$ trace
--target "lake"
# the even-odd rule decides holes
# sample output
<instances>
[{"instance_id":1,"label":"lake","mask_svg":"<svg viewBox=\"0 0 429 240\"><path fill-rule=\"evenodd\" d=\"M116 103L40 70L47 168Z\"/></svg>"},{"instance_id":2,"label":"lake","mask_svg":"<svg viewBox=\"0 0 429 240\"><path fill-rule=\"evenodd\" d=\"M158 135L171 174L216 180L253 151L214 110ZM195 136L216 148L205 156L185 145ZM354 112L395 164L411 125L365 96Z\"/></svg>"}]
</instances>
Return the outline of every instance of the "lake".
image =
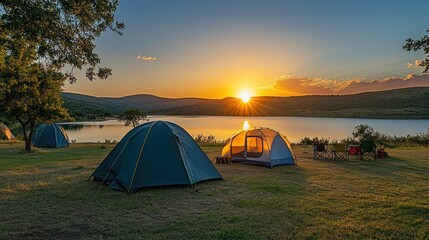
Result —
<instances>
[{"instance_id":1,"label":"lake","mask_svg":"<svg viewBox=\"0 0 429 240\"><path fill-rule=\"evenodd\" d=\"M295 143L300 141L304 137L320 137L332 139L342 139L352 135L353 128L359 124L367 124L371 126L378 132L399 136L414 135L420 133L427 133L429 126L429 120L406 120L384 119L363 119L341 118L298 117L250 117L228 116L148 116L150 122L160 120L169 121L177 124L189 132L193 136L200 134L209 135L213 135L219 140L223 140L228 138L245 127L268 127L278 131L287 136L290 141ZM61 123L67 132L70 139L77 142L92 142L119 141L132 127L123 125L125 124L114 119L105 121L89 122L77 122Z\"/></svg>"}]
</instances>

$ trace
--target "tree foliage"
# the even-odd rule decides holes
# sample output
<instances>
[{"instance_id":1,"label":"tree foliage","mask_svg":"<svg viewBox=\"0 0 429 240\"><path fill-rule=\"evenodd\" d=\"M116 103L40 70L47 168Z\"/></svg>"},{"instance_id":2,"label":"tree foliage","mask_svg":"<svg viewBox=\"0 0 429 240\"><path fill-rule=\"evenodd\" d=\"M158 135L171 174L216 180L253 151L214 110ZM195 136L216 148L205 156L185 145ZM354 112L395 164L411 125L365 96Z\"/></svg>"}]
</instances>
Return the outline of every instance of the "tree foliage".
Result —
<instances>
[{"instance_id":1,"label":"tree foliage","mask_svg":"<svg viewBox=\"0 0 429 240\"><path fill-rule=\"evenodd\" d=\"M126 126L133 125L131 126L135 127L139 125L139 121L142 120L146 119L146 114L139 109L136 108L132 108L125 111L118 116L118 120L124 122Z\"/></svg>"},{"instance_id":2,"label":"tree foliage","mask_svg":"<svg viewBox=\"0 0 429 240\"><path fill-rule=\"evenodd\" d=\"M407 51L414 51L423 50L426 55L425 59L419 62L418 66L424 67L424 72L427 73L429 72L429 35L425 35L419 39L413 40L415 39L410 38L406 39L406 44L402 47ZM429 30L426 31L429 32Z\"/></svg>"},{"instance_id":3,"label":"tree foliage","mask_svg":"<svg viewBox=\"0 0 429 240\"><path fill-rule=\"evenodd\" d=\"M305 137L302 139L301 139L299 143L302 144L308 145L312 145L316 143L322 143L326 145L328 145L330 142L330 140L322 137L323 138L313 137L315 138Z\"/></svg>"},{"instance_id":4,"label":"tree foliage","mask_svg":"<svg viewBox=\"0 0 429 240\"><path fill-rule=\"evenodd\" d=\"M106 104L106 105L102 104L94 103L96 102L83 101L75 99L68 98L63 96L64 107L68 109L70 116L77 120L81 121L85 121L99 119L104 119L107 117L112 117L122 112L125 108L115 106Z\"/></svg>"},{"instance_id":5,"label":"tree foliage","mask_svg":"<svg viewBox=\"0 0 429 240\"><path fill-rule=\"evenodd\" d=\"M114 15L118 4L118 0L4 0L0 1L0 32L5 33L0 36L0 45L5 46L7 50L13 48L14 41L23 39L27 42L31 43L35 49L38 60L47 66L54 69L60 70L66 67L70 67L70 70L64 73L67 78L70 82L75 82L76 78L73 73L73 68L81 69L85 66L89 66L86 70L86 75L91 81L97 77L105 79L111 74L111 69L99 66L100 60L98 54L94 53L95 45L94 40L108 29L121 34L119 30L124 28L124 24L119 22L115 22Z\"/></svg>"},{"instance_id":6,"label":"tree foliage","mask_svg":"<svg viewBox=\"0 0 429 240\"><path fill-rule=\"evenodd\" d=\"M353 133L352 132L353 137L359 141L370 139L373 139L374 137L374 128L366 124L360 124L356 126L355 127Z\"/></svg>"}]
</instances>

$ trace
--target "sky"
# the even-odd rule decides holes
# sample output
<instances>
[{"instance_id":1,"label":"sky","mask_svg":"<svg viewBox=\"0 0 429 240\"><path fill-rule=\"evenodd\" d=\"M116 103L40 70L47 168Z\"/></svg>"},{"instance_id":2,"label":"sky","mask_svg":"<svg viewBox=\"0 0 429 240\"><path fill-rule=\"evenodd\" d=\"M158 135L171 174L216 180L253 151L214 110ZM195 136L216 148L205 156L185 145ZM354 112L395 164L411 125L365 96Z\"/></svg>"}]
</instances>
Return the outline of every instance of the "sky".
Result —
<instances>
[{"instance_id":1,"label":"sky","mask_svg":"<svg viewBox=\"0 0 429 240\"><path fill-rule=\"evenodd\" d=\"M214 98L237 97L244 92L252 95L283 96L315 94L346 94L414 86L429 86L429 76L423 73L423 68L416 66L425 56L423 52L407 52L402 48L407 38L417 39L424 35L429 27L429 0L404 1L400 0L361 0L357 1L335 0L186 0L142 0L138 1L120 0L116 15L117 20L126 23L122 36L108 31L97 39L95 52L101 56L101 65L112 68L113 75L105 80L88 81L83 72L78 74L78 83L65 85L65 91L91 95L116 97L137 94L150 94L171 98L193 97Z\"/></svg>"}]
</instances>

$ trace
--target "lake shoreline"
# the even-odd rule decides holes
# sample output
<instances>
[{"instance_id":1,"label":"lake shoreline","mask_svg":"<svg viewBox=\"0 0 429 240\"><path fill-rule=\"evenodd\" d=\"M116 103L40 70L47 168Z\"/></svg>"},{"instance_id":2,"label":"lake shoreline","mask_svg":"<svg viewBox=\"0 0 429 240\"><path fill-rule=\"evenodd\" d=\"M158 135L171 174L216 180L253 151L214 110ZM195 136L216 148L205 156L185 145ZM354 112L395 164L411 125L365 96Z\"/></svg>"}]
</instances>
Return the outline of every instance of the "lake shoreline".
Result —
<instances>
[{"instance_id":1,"label":"lake shoreline","mask_svg":"<svg viewBox=\"0 0 429 240\"><path fill-rule=\"evenodd\" d=\"M420 120L418 119L425 120L429 120L429 117L416 117L418 116L412 117L388 117L384 116L376 117L366 117L352 116L354 117L344 116L322 115L226 115L204 114L185 114L187 115L181 114L153 114L149 113L148 116L173 116L180 117L178 116L191 117L191 116L198 117L252 117L289 117L316 118L324 118L347 119L366 119L389 120Z\"/></svg>"},{"instance_id":2,"label":"lake shoreline","mask_svg":"<svg viewBox=\"0 0 429 240\"><path fill-rule=\"evenodd\" d=\"M312 116L308 115L218 115L196 114L155 114L149 113L147 121L151 121L150 116L164 116L169 117L167 116L178 117L265 117L269 118L276 117L294 117L299 118L297 117L308 118L322 118L345 119L366 119L387 120L429 120L429 118L427 117L382 117L384 116L376 117L362 117L356 116L352 117L344 116L334 116L316 115ZM118 118L112 117L106 117L108 118L86 119L84 118L76 119L76 121L66 121L64 122L60 121L56 123L65 123L88 122L98 122L110 120L115 120L119 121Z\"/></svg>"},{"instance_id":3,"label":"lake shoreline","mask_svg":"<svg viewBox=\"0 0 429 240\"><path fill-rule=\"evenodd\" d=\"M375 131L393 136L405 136L426 133L429 126L429 120L423 119L377 119L331 118L325 117L321 118L309 117L283 117L277 116L271 117L261 116L257 117L249 116L218 116L196 115L148 115L149 121L167 121L172 122L182 127L191 135L195 137L201 134L207 136L213 135L217 140L224 140L229 138L233 134L242 130L244 125L253 128L266 127L280 132L288 137L289 141L294 142L300 142L303 138L307 137L311 138L315 137L336 140L345 139L352 135L355 126L362 124L366 124L373 127ZM125 124L113 119L104 121L76 122L66 122L60 123L69 135L70 139L79 142L101 142L117 140L118 142L132 127L123 125ZM140 124L144 124L147 121L141 121Z\"/></svg>"}]
</instances>

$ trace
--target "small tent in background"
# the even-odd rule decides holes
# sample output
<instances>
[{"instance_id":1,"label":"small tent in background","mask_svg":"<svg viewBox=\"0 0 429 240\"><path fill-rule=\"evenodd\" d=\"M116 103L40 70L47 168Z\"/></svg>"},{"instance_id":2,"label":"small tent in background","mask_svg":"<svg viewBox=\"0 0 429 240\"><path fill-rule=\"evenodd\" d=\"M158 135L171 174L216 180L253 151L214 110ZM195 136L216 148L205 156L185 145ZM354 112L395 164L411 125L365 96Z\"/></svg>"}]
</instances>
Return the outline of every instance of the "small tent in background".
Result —
<instances>
[{"instance_id":1,"label":"small tent in background","mask_svg":"<svg viewBox=\"0 0 429 240\"><path fill-rule=\"evenodd\" d=\"M222 179L221 175L214 166L210 160L190 135L182 128L174 123L161 121L155 121L146 123L136 127L127 133L94 172L91 176L96 180L101 181L116 190L125 190L129 193L133 192L141 188L148 187L174 185L191 185L201 181L213 179Z\"/></svg>"},{"instance_id":2,"label":"small tent in background","mask_svg":"<svg viewBox=\"0 0 429 240\"><path fill-rule=\"evenodd\" d=\"M40 124L42 125L38 125L34 133L32 140L34 146L44 148L53 148L68 147L69 145L69 139L66 132L65 131L62 127L56 124Z\"/></svg>"},{"instance_id":3,"label":"small tent in background","mask_svg":"<svg viewBox=\"0 0 429 240\"><path fill-rule=\"evenodd\" d=\"M0 140L11 140L15 138L11 131L10 130L5 124L1 123L0 124Z\"/></svg>"},{"instance_id":4,"label":"small tent in background","mask_svg":"<svg viewBox=\"0 0 429 240\"><path fill-rule=\"evenodd\" d=\"M276 131L266 128L261 128L259 129L253 129L239 132L232 137L229 140L222 150L222 157L228 157L234 162L241 162L262 165L273 168L272 167L280 165L291 165L296 164L296 159L290 144L286 137Z\"/></svg>"}]
</instances>

